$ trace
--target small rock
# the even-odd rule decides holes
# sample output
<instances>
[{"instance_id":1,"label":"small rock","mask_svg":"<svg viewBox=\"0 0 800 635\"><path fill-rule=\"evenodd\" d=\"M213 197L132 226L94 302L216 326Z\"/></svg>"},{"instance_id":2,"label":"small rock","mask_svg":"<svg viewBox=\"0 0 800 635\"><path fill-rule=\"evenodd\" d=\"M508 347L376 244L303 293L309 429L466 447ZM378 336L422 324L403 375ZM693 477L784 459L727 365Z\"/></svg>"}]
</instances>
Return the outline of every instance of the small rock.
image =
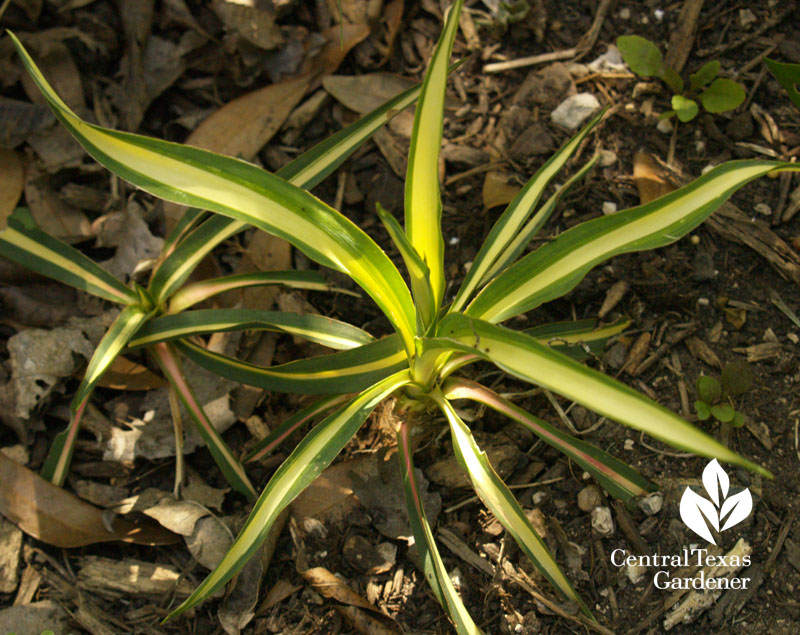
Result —
<instances>
[{"instance_id":1,"label":"small rock","mask_svg":"<svg viewBox=\"0 0 800 635\"><path fill-rule=\"evenodd\" d=\"M631 13L629 8L625 7L621 9L620 10L618 14L619 18L623 20L629 20L631 16Z\"/></svg>"},{"instance_id":2,"label":"small rock","mask_svg":"<svg viewBox=\"0 0 800 635\"><path fill-rule=\"evenodd\" d=\"M742 28L748 28L749 26L757 21L757 19L753 12L749 9L740 9L739 14L739 21Z\"/></svg>"},{"instance_id":3,"label":"small rock","mask_svg":"<svg viewBox=\"0 0 800 635\"><path fill-rule=\"evenodd\" d=\"M618 158L615 152L608 150L600 150L600 156L598 162L601 167L609 167L617 162Z\"/></svg>"},{"instance_id":4,"label":"small rock","mask_svg":"<svg viewBox=\"0 0 800 635\"><path fill-rule=\"evenodd\" d=\"M602 503L602 495L598 487L594 485L590 485L579 491L577 499L579 508L586 513L591 511Z\"/></svg>"},{"instance_id":5,"label":"small rock","mask_svg":"<svg viewBox=\"0 0 800 635\"><path fill-rule=\"evenodd\" d=\"M636 563L637 564L626 565L625 572L626 575L632 584L638 584L644 577L647 571L647 567Z\"/></svg>"},{"instance_id":6,"label":"small rock","mask_svg":"<svg viewBox=\"0 0 800 635\"><path fill-rule=\"evenodd\" d=\"M556 109L551 112L551 118L554 123L571 130L577 128L599 108L600 104L595 96L590 93L578 93L580 94L570 96L560 104Z\"/></svg>"},{"instance_id":7,"label":"small rock","mask_svg":"<svg viewBox=\"0 0 800 635\"><path fill-rule=\"evenodd\" d=\"M542 124L537 122L526 129L514 140L509 151L511 158L518 160L524 160L533 155L549 154L554 149L554 142L547 128Z\"/></svg>"},{"instance_id":8,"label":"small rock","mask_svg":"<svg viewBox=\"0 0 800 635\"><path fill-rule=\"evenodd\" d=\"M672 132L673 128L673 125L670 119L660 119L656 127L658 131L664 134L668 134Z\"/></svg>"},{"instance_id":9,"label":"small rock","mask_svg":"<svg viewBox=\"0 0 800 635\"><path fill-rule=\"evenodd\" d=\"M707 307L711 304L709 299L704 297L699 297L696 302L699 307Z\"/></svg>"},{"instance_id":10,"label":"small rock","mask_svg":"<svg viewBox=\"0 0 800 635\"><path fill-rule=\"evenodd\" d=\"M664 15L664 10L660 9L655 9L654 12L654 16L658 22L662 22Z\"/></svg>"},{"instance_id":11,"label":"small rock","mask_svg":"<svg viewBox=\"0 0 800 635\"><path fill-rule=\"evenodd\" d=\"M611 513L610 508L603 506L598 506L593 509L591 513L591 524L593 529L602 536L610 536L614 531L614 525Z\"/></svg>"},{"instance_id":12,"label":"small rock","mask_svg":"<svg viewBox=\"0 0 800 635\"><path fill-rule=\"evenodd\" d=\"M729 138L734 141L740 141L750 137L753 133L754 129L751 115L747 110L733 117L724 130Z\"/></svg>"},{"instance_id":13,"label":"small rock","mask_svg":"<svg viewBox=\"0 0 800 635\"><path fill-rule=\"evenodd\" d=\"M532 497L532 501L534 505L540 505L545 502L548 497L547 493L542 491L536 491Z\"/></svg>"},{"instance_id":14,"label":"small rock","mask_svg":"<svg viewBox=\"0 0 800 635\"><path fill-rule=\"evenodd\" d=\"M753 210L758 213L767 216L772 216L772 211L771 207L767 204L762 202L755 205Z\"/></svg>"},{"instance_id":15,"label":"small rock","mask_svg":"<svg viewBox=\"0 0 800 635\"><path fill-rule=\"evenodd\" d=\"M623 446L624 450L628 451L632 451L634 448L634 440L632 439L626 439L624 442Z\"/></svg>"},{"instance_id":16,"label":"small rock","mask_svg":"<svg viewBox=\"0 0 800 635\"><path fill-rule=\"evenodd\" d=\"M663 495L659 492L653 492L643 497L639 502L639 507L647 516L652 516L658 513L663 508Z\"/></svg>"},{"instance_id":17,"label":"small rock","mask_svg":"<svg viewBox=\"0 0 800 635\"><path fill-rule=\"evenodd\" d=\"M588 64L589 69L595 72L612 72L623 71L627 69L626 65L619 50L614 45L610 45L606 52Z\"/></svg>"},{"instance_id":18,"label":"small rock","mask_svg":"<svg viewBox=\"0 0 800 635\"><path fill-rule=\"evenodd\" d=\"M796 333L792 332L788 333L787 334L787 339L789 339L792 343L796 345L800 343L800 338Z\"/></svg>"},{"instance_id":19,"label":"small rock","mask_svg":"<svg viewBox=\"0 0 800 635\"><path fill-rule=\"evenodd\" d=\"M618 209L617 204L613 202L609 201L605 201L602 205L602 213L605 215L610 215L616 213Z\"/></svg>"}]
</instances>

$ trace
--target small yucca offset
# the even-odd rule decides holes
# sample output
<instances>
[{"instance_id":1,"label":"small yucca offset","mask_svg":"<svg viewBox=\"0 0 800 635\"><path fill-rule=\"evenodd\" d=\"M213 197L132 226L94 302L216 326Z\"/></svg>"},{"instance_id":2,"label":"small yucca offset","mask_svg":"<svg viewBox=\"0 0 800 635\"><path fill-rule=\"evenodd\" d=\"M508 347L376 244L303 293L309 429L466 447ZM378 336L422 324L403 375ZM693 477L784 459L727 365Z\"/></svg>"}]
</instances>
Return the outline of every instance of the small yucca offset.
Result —
<instances>
[{"instance_id":1,"label":"small yucca offset","mask_svg":"<svg viewBox=\"0 0 800 635\"><path fill-rule=\"evenodd\" d=\"M488 362L517 378L538 385L681 449L740 465L769 476L769 472L736 454L672 412L621 383L580 363L586 347L598 347L628 324L559 323L520 332L499 324L570 291L592 267L617 254L655 248L674 242L699 225L735 191L749 181L776 170L799 169L796 165L763 161L735 161L720 166L685 187L651 203L583 223L526 255L527 244L546 222L566 189L592 167L593 160L542 203L545 190L600 117L563 146L533 177L497 220L454 298L447 298L438 171L446 78L462 0L454 1L421 88L412 137L405 193L405 227L384 210L377 210L408 270L410 289L383 250L351 221L303 189L315 185L392 114L414 100L413 90L333 137L275 175L245 162L186 146L109 130L83 122L61 101L15 39L22 59L59 119L92 156L123 179L159 197L216 213L207 219L191 212L170 241L169 254L159 263L146 293L110 282L103 271L34 228L16 222L0 236L0 252L61 280L127 306L114 333L115 347L150 345L159 350L179 351L203 367L240 382L274 391L321 395L320 399L284 422L253 450L246 460L261 458L301 426L318 421L269 480L227 556L171 617L199 603L226 583L255 554L283 509L329 465L383 399L397 397L399 420L397 440L408 512L427 581L459 633L480 633L450 581L422 506L414 469L414 442L416 429L436 422L439 411L449 427L454 450L476 493L552 585L590 614L452 405L455 400L468 400L486 405L527 428L589 472L612 495L626 501L653 489L651 483L616 458L557 429L465 376L462 369L477 361ZM317 263L349 275L376 303L393 325L395 334L378 340L355 326L319 317L277 313L250 319L230 311L183 311L209 293L178 289L195 266L217 244L249 224L282 237ZM344 350L329 355L263 368L208 351L189 336L239 328L273 328ZM105 367L98 363L86 374L90 383Z\"/></svg>"}]
</instances>

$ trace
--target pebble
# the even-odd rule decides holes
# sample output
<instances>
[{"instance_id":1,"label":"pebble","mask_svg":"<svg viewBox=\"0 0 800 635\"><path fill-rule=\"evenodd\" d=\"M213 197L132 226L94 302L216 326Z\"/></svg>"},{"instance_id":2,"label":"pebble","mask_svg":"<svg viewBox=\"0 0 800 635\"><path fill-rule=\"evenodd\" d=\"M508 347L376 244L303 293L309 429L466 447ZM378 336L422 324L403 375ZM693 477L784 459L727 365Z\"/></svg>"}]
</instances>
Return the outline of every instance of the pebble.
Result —
<instances>
[{"instance_id":1,"label":"pebble","mask_svg":"<svg viewBox=\"0 0 800 635\"><path fill-rule=\"evenodd\" d=\"M615 213L618 209L617 204L613 202L609 201L605 201L602 205L602 213L605 215L610 215Z\"/></svg>"},{"instance_id":2,"label":"pebble","mask_svg":"<svg viewBox=\"0 0 800 635\"><path fill-rule=\"evenodd\" d=\"M551 113L551 118L554 123L569 129L573 129L577 128L588 118L599 109L600 104L595 96L590 93L580 93L569 97L558 105Z\"/></svg>"},{"instance_id":3,"label":"pebble","mask_svg":"<svg viewBox=\"0 0 800 635\"><path fill-rule=\"evenodd\" d=\"M634 440L632 439L626 439L623 446L625 451L632 451L634 448Z\"/></svg>"},{"instance_id":4,"label":"pebble","mask_svg":"<svg viewBox=\"0 0 800 635\"><path fill-rule=\"evenodd\" d=\"M616 342L604 355L604 361L606 365L615 370L620 369L626 360L628 352L628 346L623 342Z\"/></svg>"},{"instance_id":5,"label":"pebble","mask_svg":"<svg viewBox=\"0 0 800 635\"><path fill-rule=\"evenodd\" d=\"M594 530L602 536L610 536L614 531L614 525L610 508L603 506L598 506L593 509L591 513L591 524Z\"/></svg>"},{"instance_id":6,"label":"pebble","mask_svg":"<svg viewBox=\"0 0 800 635\"><path fill-rule=\"evenodd\" d=\"M629 8L625 7L621 9L620 8L619 15L618 13L620 19L625 20L629 20L631 16L631 13Z\"/></svg>"},{"instance_id":7,"label":"pebble","mask_svg":"<svg viewBox=\"0 0 800 635\"><path fill-rule=\"evenodd\" d=\"M609 167L616 163L618 159L616 153L610 150L600 150L600 156L598 160L600 167Z\"/></svg>"},{"instance_id":8,"label":"pebble","mask_svg":"<svg viewBox=\"0 0 800 635\"><path fill-rule=\"evenodd\" d=\"M787 334L787 339L788 339L793 343L796 345L800 342L800 337L795 333L791 332Z\"/></svg>"},{"instance_id":9,"label":"pebble","mask_svg":"<svg viewBox=\"0 0 800 635\"><path fill-rule=\"evenodd\" d=\"M771 207L767 204L762 202L755 205L753 210L758 213L767 216L772 216L772 211Z\"/></svg>"},{"instance_id":10,"label":"pebble","mask_svg":"<svg viewBox=\"0 0 800 635\"><path fill-rule=\"evenodd\" d=\"M532 495L532 501L534 505L541 505L547 498L547 493L540 491L537 492Z\"/></svg>"},{"instance_id":11,"label":"pebble","mask_svg":"<svg viewBox=\"0 0 800 635\"><path fill-rule=\"evenodd\" d=\"M673 129L673 125L670 119L660 119L658 122L656 127L658 131L664 134L667 134L671 133Z\"/></svg>"},{"instance_id":12,"label":"pebble","mask_svg":"<svg viewBox=\"0 0 800 635\"><path fill-rule=\"evenodd\" d=\"M632 584L638 584L644 577L647 571L647 567L639 564L632 564L626 566L625 573L628 578Z\"/></svg>"},{"instance_id":13,"label":"pebble","mask_svg":"<svg viewBox=\"0 0 800 635\"><path fill-rule=\"evenodd\" d=\"M749 9L740 9L739 14L739 21L742 28L746 28L757 21L757 19L753 12Z\"/></svg>"},{"instance_id":14,"label":"pebble","mask_svg":"<svg viewBox=\"0 0 800 635\"><path fill-rule=\"evenodd\" d=\"M580 490L577 499L579 508L585 512L589 512L602 503L602 495L598 487L594 485L590 485Z\"/></svg>"},{"instance_id":15,"label":"pebble","mask_svg":"<svg viewBox=\"0 0 800 635\"><path fill-rule=\"evenodd\" d=\"M663 508L663 495L659 492L652 492L639 501L639 507L647 516L652 516L658 513Z\"/></svg>"}]
</instances>

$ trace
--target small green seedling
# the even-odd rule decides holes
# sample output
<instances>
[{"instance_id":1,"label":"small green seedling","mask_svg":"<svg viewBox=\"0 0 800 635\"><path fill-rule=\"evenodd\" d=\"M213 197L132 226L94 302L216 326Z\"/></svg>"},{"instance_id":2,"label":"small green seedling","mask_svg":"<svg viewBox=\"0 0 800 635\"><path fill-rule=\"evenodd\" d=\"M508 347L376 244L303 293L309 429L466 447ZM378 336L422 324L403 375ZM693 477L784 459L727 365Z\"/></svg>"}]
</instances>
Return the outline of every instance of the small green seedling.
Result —
<instances>
[{"instance_id":1,"label":"small green seedling","mask_svg":"<svg viewBox=\"0 0 800 635\"><path fill-rule=\"evenodd\" d=\"M674 93L671 101L672 109L662 114L661 118L669 118L675 116L682 122L688 122L695 118L699 112L698 99L708 113L720 113L736 109L745 99L746 95L745 88L739 83L729 79L718 77L721 63L717 60L712 60L701 67L696 73L690 74L688 91L685 84L676 70L664 64L662 53L656 45L648 39L635 35L617 37L616 44L624 60L634 74L644 78L656 77L662 80Z\"/></svg>"},{"instance_id":2,"label":"small green seedling","mask_svg":"<svg viewBox=\"0 0 800 635\"><path fill-rule=\"evenodd\" d=\"M732 398L740 395L749 390L753 382L752 368L745 362L736 362L728 364L723 368L720 381L710 376L702 375L697 379L696 386L699 398L695 403L695 409L700 420L704 421L713 416L719 423L726 423L734 427L741 427L745 422L744 415L733 407Z\"/></svg>"}]
</instances>

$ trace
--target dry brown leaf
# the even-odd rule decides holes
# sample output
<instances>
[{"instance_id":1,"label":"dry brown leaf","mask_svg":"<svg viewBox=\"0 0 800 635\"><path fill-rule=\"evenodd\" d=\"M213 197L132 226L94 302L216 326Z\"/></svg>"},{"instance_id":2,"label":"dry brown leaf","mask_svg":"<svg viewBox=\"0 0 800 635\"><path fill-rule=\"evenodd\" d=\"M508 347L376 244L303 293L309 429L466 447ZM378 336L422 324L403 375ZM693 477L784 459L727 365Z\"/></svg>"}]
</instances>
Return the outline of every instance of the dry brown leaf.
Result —
<instances>
[{"instance_id":1,"label":"dry brown leaf","mask_svg":"<svg viewBox=\"0 0 800 635\"><path fill-rule=\"evenodd\" d=\"M285 240L257 230L253 236L235 271L236 275L263 271L286 270L291 268L291 246ZM258 287L252 287L242 290L229 292L223 296L222 302L227 308L239 303L245 308L269 310L274 304L280 289L274 285L269 285Z\"/></svg>"},{"instance_id":2,"label":"dry brown leaf","mask_svg":"<svg viewBox=\"0 0 800 635\"><path fill-rule=\"evenodd\" d=\"M227 28L236 32L253 45L266 50L271 50L283 44L284 39L281 34L279 26L275 24L276 15L271 1L257 0L246 2L238 0L212 0L211 8Z\"/></svg>"},{"instance_id":3,"label":"dry brown leaf","mask_svg":"<svg viewBox=\"0 0 800 635\"><path fill-rule=\"evenodd\" d=\"M497 206L506 205L514 199L521 188L516 185L509 184L506 175L495 171L491 171L486 174L483 186L482 196L484 207L487 210Z\"/></svg>"},{"instance_id":4,"label":"dry brown leaf","mask_svg":"<svg viewBox=\"0 0 800 635\"><path fill-rule=\"evenodd\" d=\"M390 73L373 73L359 76L330 75L322 79L322 84L326 91L347 108L361 114L372 111L394 97L416 85L415 81Z\"/></svg>"},{"instance_id":5,"label":"dry brown leaf","mask_svg":"<svg viewBox=\"0 0 800 635\"><path fill-rule=\"evenodd\" d=\"M720 369L722 368L722 363L714 351L704 342L696 337L692 336L687 338L685 341L687 347L694 357L704 362L710 366L716 367Z\"/></svg>"},{"instance_id":6,"label":"dry brown leaf","mask_svg":"<svg viewBox=\"0 0 800 635\"><path fill-rule=\"evenodd\" d=\"M318 593L324 597L332 599L345 604L362 608L373 611L380 614L380 610L371 604L364 598L346 584L327 569L323 567L315 567L300 572L303 577L311 584Z\"/></svg>"},{"instance_id":7,"label":"dry brown leaf","mask_svg":"<svg viewBox=\"0 0 800 635\"><path fill-rule=\"evenodd\" d=\"M181 538L153 522L147 521L135 523L123 518L114 518L112 532L107 528L103 518L103 511L85 502L63 489L52 484L31 471L0 453L0 512L30 536L56 547L73 548L101 542L120 541L148 545L164 545L177 543Z\"/></svg>"},{"instance_id":8,"label":"dry brown leaf","mask_svg":"<svg viewBox=\"0 0 800 635\"><path fill-rule=\"evenodd\" d=\"M82 211L64 202L50 186L45 176L41 174L35 166L29 166L26 177L25 192L25 197L31 213L38 226L46 233L68 242L79 242L92 235L91 223Z\"/></svg>"},{"instance_id":9,"label":"dry brown leaf","mask_svg":"<svg viewBox=\"0 0 800 635\"><path fill-rule=\"evenodd\" d=\"M110 367L100 379L97 386L119 390L145 391L161 387L166 385L165 380L145 367L122 356L117 356Z\"/></svg>"},{"instance_id":10,"label":"dry brown leaf","mask_svg":"<svg viewBox=\"0 0 800 635\"><path fill-rule=\"evenodd\" d=\"M46 106L10 99L0 98L0 148L12 149L24 142L36 131L50 127L55 122L55 118Z\"/></svg>"},{"instance_id":11,"label":"dry brown leaf","mask_svg":"<svg viewBox=\"0 0 800 635\"><path fill-rule=\"evenodd\" d=\"M641 204L645 204L677 189L677 185L673 183L669 176L652 158L649 154L642 152L637 152L634 156L634 164L633 168L634 180L638 190Z\"/></svg>"},{"instance_id":12,"label":"dry brown leaf","mask_svg":"<svg viewBox=\"0 0 800 635\"><path fill-rule=\"evenodd\" d=\"M384 20L387 30L385 51L383 57L377 66L382 67L389 59L393 50L395 41L402 23L404 0L393 0L386 5L384 12Z\"/></svg>"},{"instance_id":13,"label":"dry brown leaf","mask_svg":"<svg viewBox=\"0 0 800 635\"><path fill-rule=\"evenodd\" d=\"M7 219L16 207L23 192L25 182L23 165L18 154L14 151L0 148L0 231L7 226Z\"/></svg>"}]
</instances>

